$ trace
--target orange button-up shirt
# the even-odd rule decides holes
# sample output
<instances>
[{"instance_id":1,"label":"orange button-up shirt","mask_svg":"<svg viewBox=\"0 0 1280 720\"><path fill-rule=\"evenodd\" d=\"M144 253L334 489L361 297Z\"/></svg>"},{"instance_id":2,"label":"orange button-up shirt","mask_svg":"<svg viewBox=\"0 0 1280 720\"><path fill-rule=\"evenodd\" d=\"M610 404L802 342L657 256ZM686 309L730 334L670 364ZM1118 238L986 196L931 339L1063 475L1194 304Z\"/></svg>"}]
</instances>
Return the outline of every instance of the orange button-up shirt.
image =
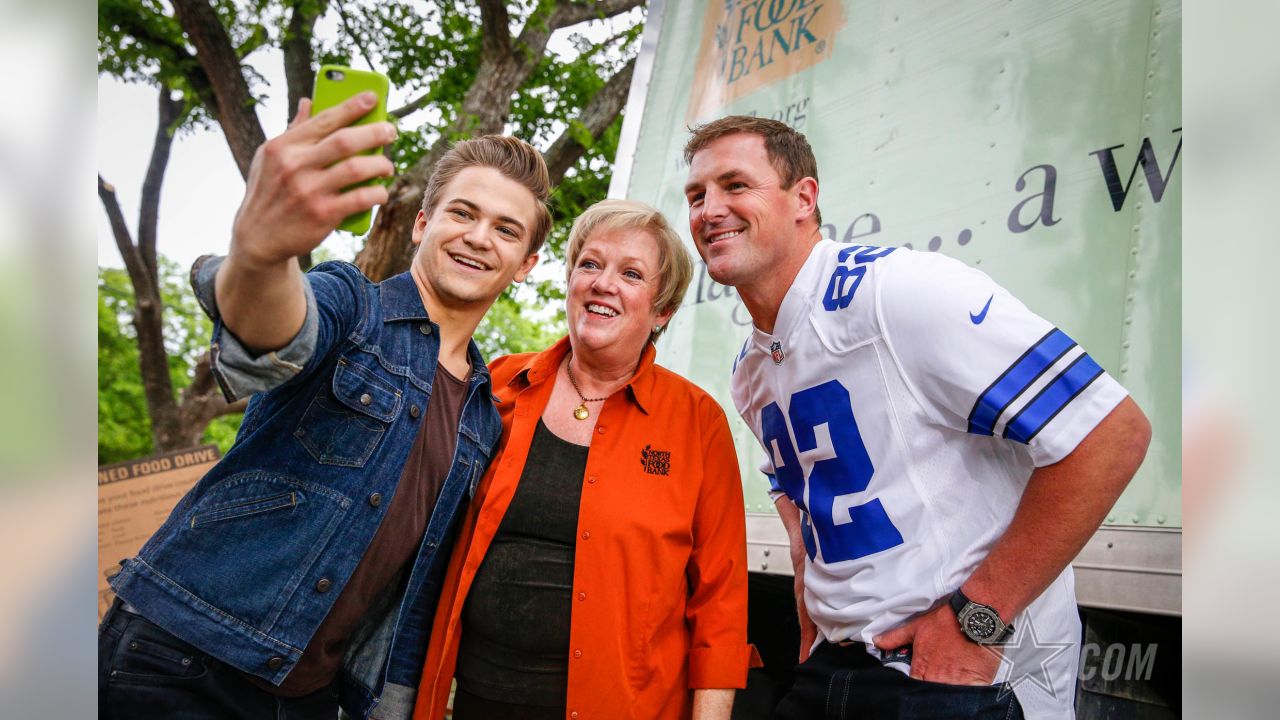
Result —
<instances>
[{"instance_id":1,"label":"orange button-up shirt","mask_svg":"<svg viewBox=\"0 0 1280 720\"><path fill-rule=\"evenodd\" d=\"M747 589L744 506L736 456L724 412L713 398L688 381L653 363L654 347L649 345L625 391L613 394L601 408L582 481L571 605L567 713L574 720L649 720L689 718L693 688L744 688L748 669L760 660L746 639ZM491 363L492 382L504 429L503 437L461 529L437 609L414 718L436 720L443 717L456 662L463 605L477 571L511 501L526 462L534 431L551 395L557 370L569 348L567 337L542 353L508 356Z\"/></svg>"}]
</instances>

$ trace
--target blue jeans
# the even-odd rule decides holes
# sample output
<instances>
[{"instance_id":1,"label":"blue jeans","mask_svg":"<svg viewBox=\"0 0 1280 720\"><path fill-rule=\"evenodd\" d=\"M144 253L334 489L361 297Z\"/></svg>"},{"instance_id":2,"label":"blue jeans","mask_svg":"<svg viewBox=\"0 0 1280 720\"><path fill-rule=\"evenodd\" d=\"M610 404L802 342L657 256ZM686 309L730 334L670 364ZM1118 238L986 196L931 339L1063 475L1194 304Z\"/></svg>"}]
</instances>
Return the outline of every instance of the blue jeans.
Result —
<instances>
[{"instance_id":1,"label":"blue jeans","mask_svg":"<svg viewBox=\"0 0 1280 720\"><path fill-rule=\"evenodd\" d=\"M99 628L99 719L104 720L223 720L237 718L257 720L334 720L338 715L337 692L333 685L298 698L279 697L253 684L239 671L185 643L142 617L125 610L118 599L105 616Z\"/></svg>"},{"instance_id":2,"label":"blue jeans","mask_svg":"<svg viewBox=\"0 0 1280 720\"><path fill-rule=\"evenodd\" d=\"M964 686L943 684L913 679L897 670L883 666L858 643L843 646L823 642L795 672L795 684L774 711L774 720L884 720L895 719L944 720L978 718L985 720L1022 720L1023 713L1014 693L1004 685L988 686Z\"/></svg>"}]
</instances>

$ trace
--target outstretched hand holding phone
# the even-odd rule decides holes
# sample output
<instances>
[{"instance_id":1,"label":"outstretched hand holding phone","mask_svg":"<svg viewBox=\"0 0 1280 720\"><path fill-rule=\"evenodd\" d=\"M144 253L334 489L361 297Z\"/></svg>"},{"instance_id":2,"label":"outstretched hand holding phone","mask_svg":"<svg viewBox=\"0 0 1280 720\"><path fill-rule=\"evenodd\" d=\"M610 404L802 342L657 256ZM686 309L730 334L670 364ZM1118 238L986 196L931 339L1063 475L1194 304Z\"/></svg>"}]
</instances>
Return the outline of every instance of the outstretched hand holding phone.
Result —
<instances>
[{"instance_id":1,"label":"outstretched hand holding phone","mask_svg":"<svg viewBox=\"0 0 1280 720\"><path fill-rule=\"evenodd\" d=\"M387 201L387 189L378 184L358 185L366 180L393 175L393 164L381 154L357 154L393 141L397 132L388 122L350 126L378 106L379 97L367 91L312 117L310 100L301 100L297 114L285 132L260 146L251 165L245 197L235 219L230 253L217 275L216 289L218 306L224 324L248 347L265 352L283 347L298 333L307 311L296 257L310 252L347 218Z\"/></svg>"}]
</instances>

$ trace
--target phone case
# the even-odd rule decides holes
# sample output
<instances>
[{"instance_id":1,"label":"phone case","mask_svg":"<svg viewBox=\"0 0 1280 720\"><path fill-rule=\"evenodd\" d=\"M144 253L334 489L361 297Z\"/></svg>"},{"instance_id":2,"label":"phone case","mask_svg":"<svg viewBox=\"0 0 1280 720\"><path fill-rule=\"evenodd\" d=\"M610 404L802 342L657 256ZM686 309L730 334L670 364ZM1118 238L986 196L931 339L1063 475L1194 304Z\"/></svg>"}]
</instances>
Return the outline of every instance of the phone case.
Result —
<instances>
[{"instance_id":1,"label":"phone case","mask_svg":"<svg viewBox=\"0 0 1280 720\"><path fill-rule=\"evenodd\" d=\"M389 79L378 72L359 70L336 65L324 65L317 73L312 96L312 115L340 104L361 92L372 91L378 96L378 103L370 112L352 125L361 125L385 121L387 117L387 98L389 90ZM370 228L372 212L367 210L345 218L337 228L355 234L365 234ZM382 152L382 147L367 150L360 154L370 155ZM370 180L358 185L372 185L376 180Z\"/></svg>"}]
</instances>

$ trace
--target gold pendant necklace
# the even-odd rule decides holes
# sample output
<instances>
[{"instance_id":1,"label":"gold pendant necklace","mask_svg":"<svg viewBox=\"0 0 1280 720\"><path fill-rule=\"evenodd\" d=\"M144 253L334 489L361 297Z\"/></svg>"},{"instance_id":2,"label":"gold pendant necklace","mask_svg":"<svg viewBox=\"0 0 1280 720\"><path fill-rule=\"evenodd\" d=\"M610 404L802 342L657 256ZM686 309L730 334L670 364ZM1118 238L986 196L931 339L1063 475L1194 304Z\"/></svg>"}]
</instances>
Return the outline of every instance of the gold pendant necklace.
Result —
<instances>
[{"instance_id":1,"label":"gold pendant necklace","mask_svg":"<svg viewBox=\"0 0 1280 720\"><path fill-rule=\"evenodd\" d=\"M591 415L585 403L592 402L596 402L608 399L604 397L587 399L581 392L574 376L572 369L570 357L566 362L566 367L571 384L578 395L580 399L580 403L573 411L573 416L576 420L583 421L587 419Z\"/></svg>"}]
</instances>

